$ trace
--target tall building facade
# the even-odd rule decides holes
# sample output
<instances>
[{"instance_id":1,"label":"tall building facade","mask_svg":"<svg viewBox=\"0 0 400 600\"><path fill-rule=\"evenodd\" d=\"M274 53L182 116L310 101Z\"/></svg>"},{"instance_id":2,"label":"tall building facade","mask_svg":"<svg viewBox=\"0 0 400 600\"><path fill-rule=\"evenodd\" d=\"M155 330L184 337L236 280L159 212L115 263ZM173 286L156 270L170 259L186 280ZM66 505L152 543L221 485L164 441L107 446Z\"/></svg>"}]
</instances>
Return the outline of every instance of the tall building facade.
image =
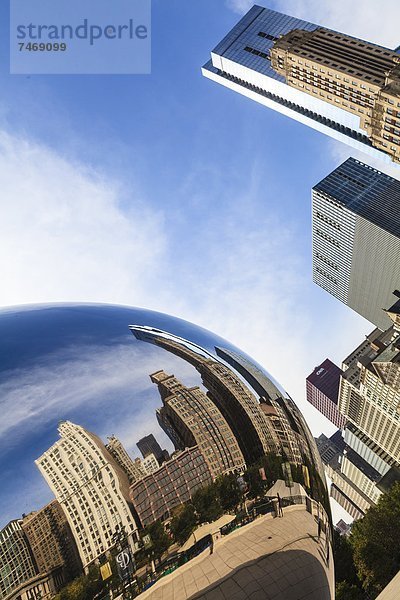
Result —
<instances>
[{"instance_id":1,"label":"tall building facade","mask_svg":"<svg viewBox=\"0 0 400 600\"><path fill-rule=\"evenodd\" d=\"M356 349L342 364L344 373L341 379L339 394L339 409L349 422L353 424L359 433L371 441L372 448L380 448L385 455L393 459L396 463L400 463L400 379L399 375L400 335L396 325L383 332L376 330L369 335L366 343L361 344L360 349ZM398 310L391 306L391 311Z\"/></svg>"},{"instance_id":2,"label":"tall building facade","mask_svg":"<svg viewBox=\"0 0 400 600\"><path fill-rule=\"evenodd\" d=\"M175 454L172 459L166 462L154 473L149 475L132 485L130 489L130 497L138 518L143 527L159 519L164 520L170 517L174 508L191 499L196 490L211 483L212 477L208 464L199 448L196 446Z\"/></svg>"},{"instance_id":3,"label":"tall building facade","mask_svg":"<svg viewBox=\"0 0 400 600\"><path fill-rule=\"evenodd\" d=\"M56 570L63 584L76 577L81 573L82 567L76 544L66 517L60 505L57 500L53 500L43 508L29 514L22 519L22 528L27 538L38 569L40 573L48 573Z\"/></svg>"},{"instance_id":4,"label":"tall building facade","mask_svg":"<svg viewBox=\"0 0 400 600\"><path fill-rule=\"evenodd\" d=\"M322 434L316 440L317 446L324 464L326 474L331 481L330 495L355 519L361 518L371 506L375 504L382 492L375 486L381 476L352 450L347 447L340 430L328 438Z\"/></svg>"},{"instance_id":5,"label":"tall building facade","mask_svg":"<svg viewBox=\"0 0 400 600\"><path fill-rule=\"evenodd\" d=\"M340 377L342 373L341 369L328 359L326 359L306 378L306 399L337 427L342 429L346 422L345 417L338 412L338 397L339 393Z\"/></svg>"},{"instance_id":6,"label":"tall building facade","mask_svg":"<svg viewBox=\"0 0 400 600\"><path fill-rule=\"evenodd\" d=\"M212 401L199 387L187 388L172 375L168 375L162 370L151 375L152 382L157 384L164 406L157 411L157 416L160 424L173 441L176 447L183 450L187 447L197 446L202 453L208 465L214 479L220 474L242 470L245 466L245 461L234 434L222 414Z\"/></svg>"},{"instance_id":7,"label":"tall building facade","mask_svg":"<svg viewBox=\"0 0 400 600\"><path fill-rule=\"evenodd\" d=\"M400 162L400 63L399 54L392 50L339 33L302 20L255 5L211 52L211 60L202 68L203 75L233 90L353 147L384 160Z\"/></svg>"},{"instance_id":8,"label":"tall building facade","mask_svg":"<svg viewBox=\"0 0 400 600\"><path fill-rule=\"evenodd\" d=\"M99 438L78 425L64 420L58 427L60 439L39 458L35 462L57 499L66 515L77 545L84 569L114 546L113 535L117 525L124 528L134 549L137 527L132 514L129 495L129 481L127 476L118 465Z\"/></svg>"},{"instance_id":9,"label":"tall building facade","mask_svg":"<svg viewBox=\"0 0 400 600\"><path fill-rule=\"evenodd\" d=\"M139 461L135 461L131 458L120 440L114 436L108 438L109 442L106 444L106 448L129 478L129 482L132 483L140 479L146 475L146 471L145 470Z\"/></svg>"},{"instance_id":10,"label":"tall building facade","mask_svg":"<svg viewBox=\"0 0 400 600\"><path fill-rule=\"evenodd\" d=\"M312 232L313 276L314 282L381 329L385 329L392 324L385 311L392 302L392 293L400 288L400 181L350 157L312 189Z\"/></svg>"}]
</instances>

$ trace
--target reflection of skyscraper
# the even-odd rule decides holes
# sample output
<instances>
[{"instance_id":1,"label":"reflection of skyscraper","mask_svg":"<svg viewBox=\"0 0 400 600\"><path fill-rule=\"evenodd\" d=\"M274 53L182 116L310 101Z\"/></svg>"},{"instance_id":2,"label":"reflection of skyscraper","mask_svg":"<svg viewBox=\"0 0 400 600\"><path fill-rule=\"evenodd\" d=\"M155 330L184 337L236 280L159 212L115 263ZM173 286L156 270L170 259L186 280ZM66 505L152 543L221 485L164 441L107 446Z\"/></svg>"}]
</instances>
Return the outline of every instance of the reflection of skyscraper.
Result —
<instances>
[{"instance_id":1,"label":"reflection of skyscraper","mask_svg":"<svg viewBox=\"0 0 400 600\"><path fill-rule=\"evenodd\" d=\"M187 388L173 376L160 371L151 375L151 380L158 385L159 391L164 404L157 414L159 422L166 432L170 436L177 448L182 449L197 445L204 457L214 478L223 473L244 469L245 463L243 455L232 431L227 422L208 396L199 387Z\"/></svg>"},{"instance_id":2,"label":"reflection of skyscraper","mask_svg":"<svg viewBox=\"0 0 400 600\"><path fill-rule=\"evenodd\" d=\"M390 320L383 310L391 303L393 290L400 289L400 182L350 157L312 189L313 278L314 282L380 328L384 329L390 326Z\"/></svg>"},{"instance_id":3,"label":"reflection of skyscraper","mask_svg":"<svg viewBox=\"0 0 400 600\"><path fill-rule=\"evenodd\" d=\"M80 426L67 421L60 423L58 430L61 438L35 462L64 510L76 541L82 562L85 568L114 545L112 537L117 525L123 526L131 540L137 528L130 509L128 478L106 449L100 439Z\"/></svg>"},{"instance_id":4,"label":"reflection of skyscraper","mask_svg":"<svg viewBox=\"0 0 400 600\"><path fill-rule=\"evenodd\" d=\"M212 477L207 463L199 448L196 446L175 454L173 458L167 461L155 472L145 477L131 486L130 495L135 511L142 525L145 526L159 519L163 520L171 516L172 510L177 506L191 499L196 490L211 483Z\"/></svg>"},{"instance_id":5,"label":"reflection of skyscraper","mask_svg":"<svg viewBox=\"0 0 400 600\"><path fill-rule=\"evenodd\" d=\"M266 453L280 451L279 440L268 417L264 414L256 398L246 386L232 370L210 354L206 356L197 352L197 348L188 348L182 340L158 336L156 331L151 342L180 357L195 367L202 377L202 381L207 390L207 394L220 411L233 432L243 454L245 461L249 465L257 461Z\"/></svg>"},{"instance_id":6,"label":"reflection of skyscraper","mask_svg":"<svg viewBox=\"0 0 400 600\"><path fill-rule=\"evenodd\" d=\"M192 364L200 374L208 395L221 412L234 434L248 465L258 461L265 453L273 452L286 455L287 459L293 462L303 463L302 455L306 454L310 459L315 458L307 440L310 435L308 428L294 404L280 387L258 367L243 356L231 350L215 347L216 353L227 362L234 367L234 371L211 353L187 341L156 329L144 328L140 326L130 326L136 338L159 346ZM236 370L260 397L260 402L235 372ZM320 460L317 455L318 465Z\"/></svg>"},{"instance_id":7,"label":"reflection of skyscraper","mask_svg":"<svg viewBox=\"0 0 400 600\"><path fill-rule=\"evenodd\" d=\"M157 460L160 464L169 458L168 452L166 450L162 450L159 444L152 433L140 439L136 444L142 454L143 458L145 458L150 455L153 454Z\"/></svg>"},{"instance_id":8,"label":"reflection of skyscraper","mask_svg":"<svg viewBox=\"0 0 400 600\"><path fill-rule=\"evenodd\" d=\"M271 377L266 375L258 366L241 354L225 348L215 347L217 355L229 364L241 375L260 398L260 407L278 439L278 447L283 450L288 460L297 463L303 463L302 454L306 454L311 459L311 450L306 440L309 434L304 431L305 423L300 419L301 415L287 394Z\"/></svg>"},{"instance_id":9,"label":"reflection of skyscraper","mask_svg":"<svg viewBox=\"0 0 400 600\"><path fill-rule=\"evenodd\" d=\"M3 598L9 597L17 588L37 575L37 570L25 535L21 526L21 521L14 520L0 531L0 597Z\"/></svg>"},{"instance_id":10,"label":"reflection of skyscraper","mask_svg":"<svg viewBox=\"0 0 400 600\"><path fill-rule=\"evenodd\" d=\"M211 60L203 68L203 75L225 86L371 155L400 162L399 82L400 78L399 55L393 51L259 6L253 6L249 11L216 47L211 54Z\"/></svg>"},{"instance_id":11,"label":"reflection of skyscraper","mask_svg":"<svg viewBox=\"0 0 400 600\"><path fill-rule=\"evenodd\" d=\"M109 442L106 446L106 448L127 475L130 483L138 480L146 474L140 463L133 461L119 439L114 436L108 438Z\"/></svg>"},{"instance_id":12,"label":"reflection of skyscraper","mask_svg":"<svg viewBox=\"0 0 400 600\"><path fill-rule=\"evenodd\" d=\"M82 567L75 542L65 514L57 500L53 500L43 508L30 514L23 518L22 527L27 537L40 574L55 571L54 577L60 582L60 587L68 581L79 575Z\"/></svg>"},{"instance_id":13,"label":"reflection of skyscraper","mask_svg":"<svg viewBox=\"0 0 400 600\"><path fill-rule=\"evenodd\" d=\"M306 388L307 400L335 425L340 428L343 428L346 422L345 418L339 412L337 407L341 370L327 358L323 363L314 369L313 373L308 376L306 380Z\"/></svg>"}]
</instances>

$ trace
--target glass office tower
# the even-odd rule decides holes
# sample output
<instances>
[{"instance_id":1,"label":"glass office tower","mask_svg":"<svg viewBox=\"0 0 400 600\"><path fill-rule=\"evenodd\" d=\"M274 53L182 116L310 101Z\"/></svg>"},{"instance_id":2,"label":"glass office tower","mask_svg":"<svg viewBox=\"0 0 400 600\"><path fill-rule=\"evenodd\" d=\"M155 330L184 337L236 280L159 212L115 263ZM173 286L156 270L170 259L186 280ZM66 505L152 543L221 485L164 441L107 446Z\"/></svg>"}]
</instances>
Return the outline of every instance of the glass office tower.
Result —
<instances>
[{"instance_id":1,"label":"glass office tower","mask_svg":"<svg viewBox=\"0 0 400 600\"><path fill-rule=\"evenodd\" d=\"M370 155L388 161L400 162L400 109L399 80L400 58L397 52L323 28L317 25L255 5L214 49L211 54L211 60L202 68L203 75L254 100Z\"/></svg>"},{"instance_id":2,"label":"glass office tower","mask_svg":"<svg viewBox=\"0 0 400 600\"><path fill-rule=\"evenodd\" d=\"M313 281L381 329L387 329L391 324L390 317L383 311L393 304L393 292L400 289L400 181L393 178L353 158L349 158L312 189L312 213Z\"/></svg>"}]
</instances>

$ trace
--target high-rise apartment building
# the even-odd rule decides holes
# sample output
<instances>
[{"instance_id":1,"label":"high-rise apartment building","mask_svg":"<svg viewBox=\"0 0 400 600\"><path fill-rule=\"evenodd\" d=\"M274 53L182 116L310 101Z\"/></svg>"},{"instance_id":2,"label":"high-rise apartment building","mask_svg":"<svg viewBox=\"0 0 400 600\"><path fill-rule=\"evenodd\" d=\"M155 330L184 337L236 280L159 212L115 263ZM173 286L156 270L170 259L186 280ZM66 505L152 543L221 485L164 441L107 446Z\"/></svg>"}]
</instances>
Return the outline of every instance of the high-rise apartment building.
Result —
<instances>
[{"instance_id":1,"label":"high-rise apartment building","mask_svg":"<svg viewBox=\"0 0 400 600\"><path fill-rule=\"evenodd\" d=\"M364 342L342 364L343 374L341 378L339 394L339 409L349 422L353 424L360 435L364 435L371 441L369 445L379 457L379 448L387 456L393 459L396 463L400 463L400 375L399 371L400 343L400 336L396 325L383 332L375 330L368 337L368 343ZM395 314L397 302L387 313L396 318Z\"/></svg>"},{"instance_id":2,"label":"high-rise apartment building","mask_svg":"<svg viewBox=\"0 0 400 600\"><path fill-rule=\"evenodd\" d=\"M183 450L187 447L197 446L202 453L208 465L214 479L224 473L240 471L245 467L245 461L235 436L222 414L209 397L198 387L187 388L172 375L168 375L163 371L159 371L151 375L152 382L157 384L164 406L157 411L157 416L160 424L173 441L176 447Z\"/></svg>"},{"instance_id":3,"label":"high-rise apartment building","mask_svg":"<svg viewBox=\"0 0 400 600\"><path fill-rule=\"evenodd\" d=\"M57 499L66 515L77 545L82 563L85 568L114 546L113 535L117 525L125 527L129 542L135 548L134 543L137 527L132 515L129 494L129 482L128 478L97 436L89 432L82 427L68 421L64 421L59 424L58 430L61 438L39 458L35 462Z\"/></svg>"},{"instance_id":4,"label":"high-rise apartment building","mask_svg":"<svg viewBox=\"0 0 400 600\"><path fill-rule=\"evenodd\" d=\"M160 464L169 458L168 452L166 450L162 450L161 447L155 438L153 434L149 434L139 440L136 444L142 454L143 458L145 458L152 454Z\"/></svg>"},{"instance_id":5,"label":"high-rise apartment building","mask_svg":"<svg viewBox=\"0 0 400 600\"><path fill-rule=\"evenodd\" d=\"M355 519L361 518L370 507L375 503L381 492L375 485L379 479L380 475L353 451L347 447L339 430L328 439L323 433L315 440L325 467L326 474L331 481L330 495ZM361 490L360 486L366 488Z\"/></svg>"},{"instance_id":6,"label":"high-rise apartment building","mask_svg":"<svg viewBox=\"0 0 400 600\"><path fill-rule=\"evenodd\" d=\"M130 489L131 500L138 518L144 527L159 519L163 520L170 517L175 507L191 499L196 490L212 483L212 477L208 464L199 448L196 446L174 454L173 458L166 462L155 472L133 484Z\"/></svg>"},{"instance_id":7,"label":"high-rise apartment building","mask_svg":"<svg viewBox=\"0 0 400 600\"><path fill-rule=\"evenodd\" d=\"M345 447L345 442L341 434L341 430L339 430L329 438L324 434L320 434L319 438L315 438L316 444L321 458L324 464L339 465L339 459L342 454Z\"/></svg>"},{"instance_id":8,"label":"high-rise apartment building","mask_svg":"<svg viewBox=\"0 0 400 600\"><path fill-rule=\"evenodd\" d=\"M246 96L367 153L388 160L400 162L400 56L395 51L367 42L255 5L248 12L211 53L211 59L203 68L203 75Z\"/></svg>"},{"instance_id":9,"label":"high-rise apartment building","mask_svg":"<svg viewBox=\"0 0 400 600\"><path fill-rule=\"evenodd\" d=\"M381 329L386 329L391 323L389 317L384 311L392 302L392 293L400 288L400 181L350 157L312 189L312 225L313 281Z\"/></svg>"},{"instance_id":10,"label":"high-rise apartment building","mask_svg":"<svg viewBox=\"0 0 400 600\"><path fill-rule=\"evenodd\" d=\"M130 483L132 483L144 477L147 473L139 461L134 461L129 455L120 440L114 436L108 437L109 443L105 445L108 451L127 475Z\"/></svg>"},{"instance_id":11,"label":"high-rise apartment building","mask_svg":"<svg viewBox=\"0 0 400 600\"><path fill-rule=\"evenodd\" d=\"M228 349L217 346L215 350L218 356L234 368L244 379L259 399L259 407L268 421L268 429L272 426L273 440L280 452L284 453L289 461L300 464L304 461L304 454L311 460L319 457L312 457L314 451L307 443L309 433L306 423L294 403L285 391L271 376L266 374L262 369L243 355ZM265 440L270 439L266 431L264 434ZM223 388L220 387L222 398L224 395ZM260 421L260 430L265 430ZM214 386L217 392L218 387Z\"/></svg>"},{"instance_id":12,"label":"high-rise apartment building","mask_svg":"<svg viewBox=\"0 0 400 600\"><path fill-rule=\"evenodd\" d=\"M23 517L22 522L22 528L27 538L38 569L40 573L49 573L55 571L57 578L63 585L81 574L82 567L75 541L66 517L60 505L57 500L54 500L41 509Z\"/></svg>"},{"instance_id":13,"label":"high-rise apartment building","mask_svg":"<svg viewBox=\"0 0 400 600\"><path fill-rule=\"evenodd\" d=\"M339 413L337 406L338 400L340 377L342 373L341 369L328 359L326 359L306 378L306 396L307 400L335 425L342 430L346 422L345 417Z\"/></svg>"}]
</instances>

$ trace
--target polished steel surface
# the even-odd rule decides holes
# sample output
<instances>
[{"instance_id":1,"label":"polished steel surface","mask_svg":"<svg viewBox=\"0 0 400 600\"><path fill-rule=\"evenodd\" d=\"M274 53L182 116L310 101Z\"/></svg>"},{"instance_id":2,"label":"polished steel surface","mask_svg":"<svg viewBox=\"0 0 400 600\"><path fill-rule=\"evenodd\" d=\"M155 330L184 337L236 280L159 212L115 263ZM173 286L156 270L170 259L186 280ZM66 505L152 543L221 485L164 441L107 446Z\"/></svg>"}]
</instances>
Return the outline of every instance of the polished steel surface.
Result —
<instances>
[{"instance_id":1,"label":"polished steel surface","mask_svg":"<svg viewBox=\"0 0 400 600\"><path fill-rule=\"evenodd\" d=\"M7 531L8 524L58 499L86 572L92 564L115 564L124 583L120 594L167 600L171 598L270 598L323 600L333 598L333 569L330 509L324 474L314 440L297 405L259 364L220 337L182 320L143 309L104 305L73 304L23 307L0 311L0 394L2 410L0 444L0 530ZM0 571L0 598L18 598L16 586ZM2 546L0 532L0 567L12 562ZM186 531L179 520L186 511L190 518ZM164 539L165 551L157 549L157 539ZM135 443L153 434L142 445L142 454ZM154 520L161 525L161 538L155 531Z\"/></svg>"}]
</instances>

